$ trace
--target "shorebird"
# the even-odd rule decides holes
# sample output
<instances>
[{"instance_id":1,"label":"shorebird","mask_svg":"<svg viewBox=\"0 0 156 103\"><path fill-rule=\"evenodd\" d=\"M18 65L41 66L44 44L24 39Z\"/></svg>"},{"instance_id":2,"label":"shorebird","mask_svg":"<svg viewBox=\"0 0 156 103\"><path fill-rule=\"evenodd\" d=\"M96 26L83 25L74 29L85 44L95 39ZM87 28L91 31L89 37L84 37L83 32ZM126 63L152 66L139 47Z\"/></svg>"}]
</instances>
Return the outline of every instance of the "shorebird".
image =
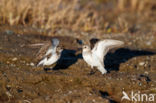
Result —
<instances>
[{"instance_id":1,"label":"shorebird","mask_svg":"<svg viewBox=\"0 0 156 103\"><path fill-rule=\"evenodd\" d=\"M36 56L38 60L40 60L37 65L38 66L47 66L51 65L55 63L60 59L61 55L61 54L63 50L59 45L59 40L57 38L53 38L52 40L44 44L39 51Z\"/></svg>"},{"instance_id":2,"label":"shorebird","mask_svg":"<svg viewBox=\"0 0 156 103\"><path fill-rule=\"evenodd\" d=\"M98 70L103 74L107 73L107 71L104 66L104 57L110 49L117 47L118 47L124 44L124 42L117 40L113 40L109 39L101 40L95 39L93 40L94 39L90 40L90 43L95 43L95 45L93 45L93 48L91 48L92 46L91 47L87 45L85 45L82 47L83 51L82 49L82 54L83 58L87 64L91 66L92 67L90 68L97 67Z\"/></svg>"}]
</instances>

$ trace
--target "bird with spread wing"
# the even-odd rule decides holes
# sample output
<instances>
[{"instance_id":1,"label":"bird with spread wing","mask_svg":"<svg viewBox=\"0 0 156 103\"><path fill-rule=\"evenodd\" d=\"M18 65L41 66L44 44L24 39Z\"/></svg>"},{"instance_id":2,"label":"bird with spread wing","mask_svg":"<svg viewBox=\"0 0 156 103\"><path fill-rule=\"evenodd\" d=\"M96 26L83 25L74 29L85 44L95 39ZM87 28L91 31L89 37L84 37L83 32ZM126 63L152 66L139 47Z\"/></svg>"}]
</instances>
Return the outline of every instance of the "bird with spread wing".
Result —
<instances>
[{"instance_id":1,"label":"bird with spread wing","mask_svg":"<svg viewBox=\"0 0 156 103\"><path fill-rule=\"evenodd\" d=\"M106 39L104 40L96 40L96 43L92 46L91 47L87 45L84 45L82 49L83 49L82 52L83 60L84 58L85 62L91 66L91 68L96 67L97 67L98 70L103 74L107 73L107 71L104 66L104 58L108 51L113 48L122 46L125 43L123 42L118 40ZM93 41L94 40L89 41L92 43Z\"/></svg>"}]
</instances>

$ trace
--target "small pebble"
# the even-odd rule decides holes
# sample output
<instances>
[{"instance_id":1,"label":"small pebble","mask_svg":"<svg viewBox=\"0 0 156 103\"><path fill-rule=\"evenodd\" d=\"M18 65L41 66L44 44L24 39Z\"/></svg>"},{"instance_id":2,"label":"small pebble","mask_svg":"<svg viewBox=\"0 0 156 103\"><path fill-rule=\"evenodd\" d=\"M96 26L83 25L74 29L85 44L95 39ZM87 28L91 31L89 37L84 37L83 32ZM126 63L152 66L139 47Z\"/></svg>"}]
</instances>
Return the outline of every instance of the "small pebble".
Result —
<instances>
[{"instance_id":1,"label":"small pebble","mask_svg":"<svg viewBox=\"0 0 156 103\"><path fill-rule=\"evenodd\" d=\"M143 73L147 75L150 73L146 71Z\"/></svg>"},{"instance_id":2,"label":"small pebble","mask_svg":"<svg viewBox=\"0 0 156 103\"><path fill-rule=\"evenodd\" d=\"M72 91L67 92L70 94L72 94Z\"/></svg>"},{"instance_id":3,"label":"small pebble","mask_svg":"<svg viewBox=\"0 0 156 103\"><path fill-rule=\"evenodd\" d=\"M140 62L139 65L142 66L146 63L144 62Z\"/></svg>"},{"instance_id":4,"label":"small pebble","mask_svg":"<svg viewBox=\"0 0 156 103\"><path fill-rule=\"evenodd\" d=\"M50 100L50 96L46 96L45 99L46 101Z\"/></svg>"},{"instance_id":5,"label":"small pebble","mask_svg":"<svg viewBox=\"0 0 156 103\"><path fill-rule=\"evenodd\" d=\"M32 103L30 101L26 100L24 100L24 103Z\"/></svg>"},{"instance_id":6,"label":"small pebble","mask_svg":"<svg viewBox=\"0 0 156 103\"><path fill-rule=\"evenodd\" d=\"M96 100L94 99L91 101L96 102Z\"/></svg>"},{"instance_id":7,"label":"small pebble","mask_svg":"<svg viewBox=\"0 0 156 103\"><path fill-rule=\"evenodd\" d=\"M17 58L15 57L11 60L13 61L17 61Z\"/></svg>"},{"instance_id":8,"label":"small pebble","mask_svg":"<svg viewBox=\"0 0 156 103\"><path fill-rule=\"evenodd\" d=\"M5 32L9 35L12 35L14 32L10 30L6 30Z\"/></svg>"},{"instance_id":9,"label":"small pebble","mask_svg":"<svg viewBox=\"0 0 156 103\"><path fill-rule=\"evenodd\" d=\"M27 62L24 61L22 61L20 62L25 64Z\"/></svg>"},{"instance_id":10,"label":"small pebble","mask_svg":"<svg viewBox=\"0 0 156 103\"><path fill-rule=\"evenodd\" d=\"M31 66L35 66L35 64L31 62L30 65Z\"/></svg>"},{"instance_id":11,"label":"small pebble","mask_svg":"<svg viewBox=\"0 0 156 103\"><path fill-rule=\"evenodd\" d=\"M142 86L142 84L143 83L139 82L139 86Z\"/></svg>"},{"instance_id":12,"label":"small pebble","mask_svg":"<svg viewBox=\"0 0 156 103\"><path fill-rule=\"evenodd\" d=\"M9 60L8 62L7 60L7 64L10 64Z\"/></svg>"},{"instance_id":13,"label":"small pebble","mask_svg":"<svg viewBox=\"0 0 156 103\"><path fill-rule=\"evenodd\" d=\"M147 41L149 42L146 42L146 45L151 45L151 41Z\"/></svg>"},{"instance_id":14,"label":"small pebble","mask_svg":"<svg viewBox=\"0 0 156 103\"><path fill-rule=\"evenodd\" d=\"M119 80L119 78L116 78L116 80Z\"/></svg>"},{"instance_id":15,"label":"small pebble","mask_svg":"<svg viewBox=\"0 0 156 103\"><path fill-rule=\"evenodd\" d=\"M13 67L15 67L15 64L9 64Z\"/></svg>"},{"instance_id":16,"label":"small pebble","mask_svg":"<svg viewBox=\"0 0 156 103\"><path fill-rule=\"evenodd\" d=\"M89 93L90 96L93 94Z\"/></svg>"}]
</instances>

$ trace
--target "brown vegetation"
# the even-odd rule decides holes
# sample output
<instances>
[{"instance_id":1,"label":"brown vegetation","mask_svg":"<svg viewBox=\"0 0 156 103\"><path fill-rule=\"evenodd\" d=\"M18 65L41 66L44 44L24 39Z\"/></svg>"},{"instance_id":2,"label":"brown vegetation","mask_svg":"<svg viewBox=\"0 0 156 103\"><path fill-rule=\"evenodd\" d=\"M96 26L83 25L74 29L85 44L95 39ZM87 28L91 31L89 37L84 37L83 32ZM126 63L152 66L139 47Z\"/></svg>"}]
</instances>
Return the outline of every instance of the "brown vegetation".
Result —
<instances>
[{"instance_id":1,"label":"brown vegetation","mask_svg":"<svg viewBox=\"0 0 156 103\"><path fill-rule=\"evenodd\" d=\"M154 13L155 7L156 9L156 4L155 0L102 0L91 0L93 1L87 0L36 0L1 0L0 7L0 24L21 25L27 25L40 28L49 29L66 28L74 30L89 31L96 31L96 30L107 33L112 32L127 32L130 27L127 22L123 16L119 16L118 14L122 12L134 12L138 14L143 16L146 15L146 17ZM110 15L114 15L114 18L110 18ZM114 21L112 24L112 19L114 19ZM108 20L111 19L111 22Z\"/></svg>"}]
</instances>

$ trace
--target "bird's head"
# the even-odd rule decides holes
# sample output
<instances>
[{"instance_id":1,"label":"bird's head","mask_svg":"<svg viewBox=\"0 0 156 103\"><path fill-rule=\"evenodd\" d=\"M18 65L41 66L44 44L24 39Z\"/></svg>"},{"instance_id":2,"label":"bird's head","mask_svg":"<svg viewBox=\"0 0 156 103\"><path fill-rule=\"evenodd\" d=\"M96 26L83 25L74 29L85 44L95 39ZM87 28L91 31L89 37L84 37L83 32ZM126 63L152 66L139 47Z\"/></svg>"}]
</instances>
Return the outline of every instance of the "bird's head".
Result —
<instances>
[{"instance_id":1,"label":"bird's head","mask_svg":"<svg viewBox=\"0 0 156 103\"><path fill-rule=\"evenodd\" d=\"M86 52L90 51L90 47L87 45L83 45L82 50L84 51L82 52Z\"/></svg>"}]
</instances>

